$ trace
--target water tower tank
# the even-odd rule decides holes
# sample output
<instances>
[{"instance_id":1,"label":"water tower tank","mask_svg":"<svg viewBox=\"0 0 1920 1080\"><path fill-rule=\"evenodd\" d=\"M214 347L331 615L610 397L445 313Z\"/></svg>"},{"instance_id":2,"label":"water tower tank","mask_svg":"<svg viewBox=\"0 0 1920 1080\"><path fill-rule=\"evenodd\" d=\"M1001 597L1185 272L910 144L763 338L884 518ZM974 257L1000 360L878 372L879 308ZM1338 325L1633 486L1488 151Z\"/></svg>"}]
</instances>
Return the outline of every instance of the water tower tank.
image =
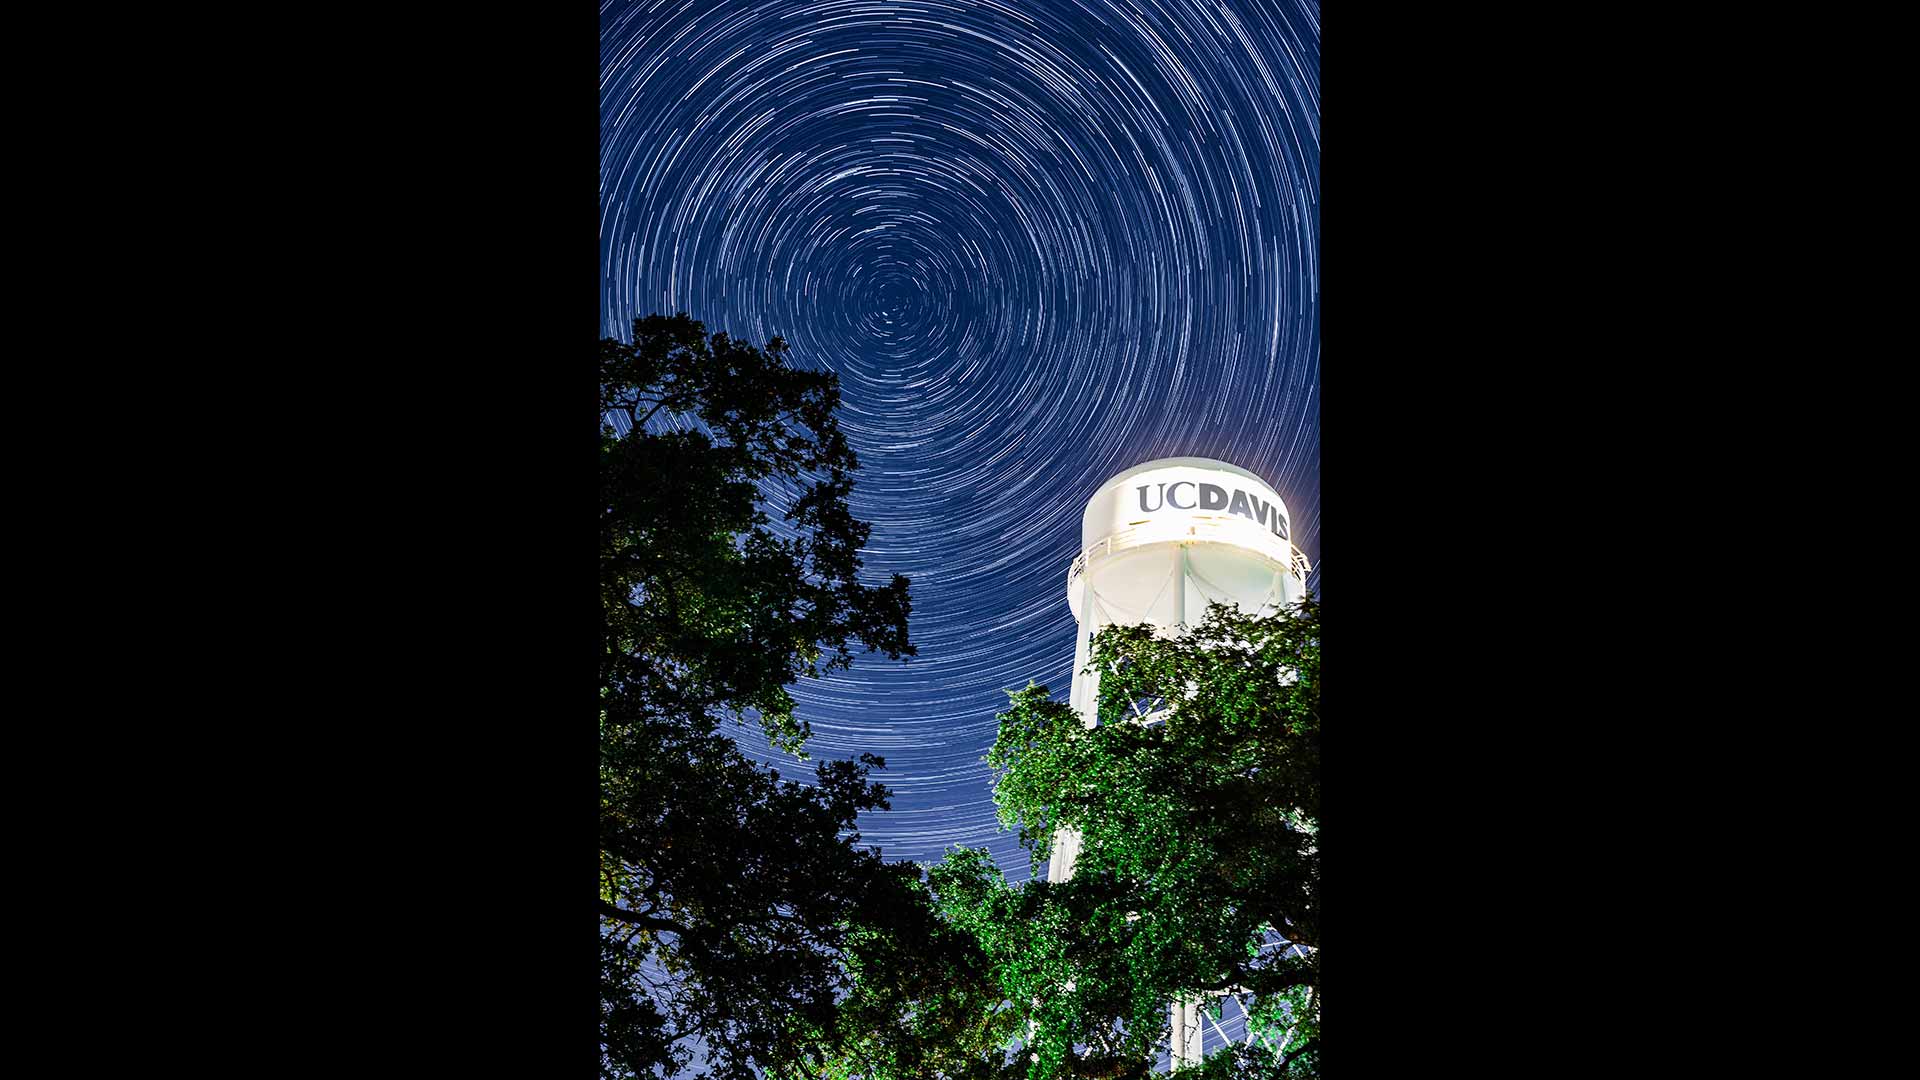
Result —
<instances>
[{"instance_id":1,"label":"water tower tank","mask_svg":"<svg viewBox=\"0 0 1920 1080\"><path fill-rule=\"evenodd\" d=\"M1079 622L1070 703L1089 727L1095 726L1099 675L1087 672L1091 637L1108 625L1148 623L1170 632L1201 620L1210 601L1229 603L1249 613L1272 612L1303 597L1308 563L1292 542L1291 518L1275 490L1248 470L1224 462L1201 458L1168 458L1137 465L1110 479L1093 494L1083 515L1081 549L1067 572L1068 604ZM1056 837L1047 879L1065 881L1079 852L1079 837L1064 829Z\"/></svg>"}]
</instances>

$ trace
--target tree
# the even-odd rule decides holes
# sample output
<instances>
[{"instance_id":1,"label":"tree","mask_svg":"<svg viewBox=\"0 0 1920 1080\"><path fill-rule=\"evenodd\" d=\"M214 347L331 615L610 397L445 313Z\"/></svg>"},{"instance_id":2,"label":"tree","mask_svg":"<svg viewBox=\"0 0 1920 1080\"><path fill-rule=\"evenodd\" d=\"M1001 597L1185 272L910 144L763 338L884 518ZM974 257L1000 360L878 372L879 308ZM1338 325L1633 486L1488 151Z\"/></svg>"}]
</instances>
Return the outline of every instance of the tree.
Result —
<instances>
[{"instance_id":1,"label":"tree","mask_svg":"<svg viewBox=\"0 0 1920 1080\"><path fill-rule=\"evenodd\" d=\"M793 369L778 337L763 349L716 334L684 315L636 319L631 343L605 338L600 348L600 580L603 627L600 697L601 1044L603 1077L674 1073L700 1057L717 1077L751 1078L754 1067L800 1059L829 1022L846 985L843 953L855 917L898 888L898 875L860 845L854 819L861 809L886 808L886 790L868 775L885 763L874 755L819 765L812 785L784 779L748 759L721 729L725 721L759 723L775 745L801 753L808 733L786 688L799 678L851 665L855 643L895 659L915 653L907 638L908 580L863 585L859 552L870 531L846 506L857 462L834 418L839 396L836 376ZM795 491L779 533L764 509L767 491Z\"/></svg>"},{"instance_id":2,"label":"tree","mask_svg":"<svg viewBox=\"0 0 1920 1080\"><path fill-rule=\"evenodd\" d=\"M1249 1005L1254 1043L1216 1052L1196 1075L1274 1078L1318 1075L1319 611L1312 599L1283 614L1258 618L1216 604L1199 625L1174 638L1146 626L1106 628L1090 654L1102 677L1095 729L1038 685L1014 693L988 760L1001 771L995 794L1004 825L1017 826L1037 872L1057 830L1070 827L1084 834L1072 879L1010 886L983 851L957 850L928 874L942 922L974 940L991 977L991 988L976 991L972 1009L1002 1018L1025 1045L999 1072L1035 1080L1144 1077L1169 1035L1168 1003L1236 991ZM994 1058L972 1045L957 1048L991 1064Z\"/></svg>"},{"instance_id":3,"label":"tree","mask_svg":"<svg viewBox=\"0 0 1920 1080\"><path fill-rule=\"evenodd\" d=\"M970 932L946 919L919 868L905 863L887 867L887 887L875 890L851 921L846 953L850 983L831 1019L810 1031L808 1054L788 1067L769 1071L770 1080L999 1080L1010 1075L1006 1049L1019 1033L1022 1014L1006 1005L992 965Z\"/></svg>"},{"instance_id":4,"label":"tree","mask_svg":"<svg viewBox=\"0 0 1920 1080\"><path fill-rule=\"evenodd\" d=\"M685 315L636 319L633 342L601 341L600 560L604 639L602 685L654 716L693 717L716 711L738 718L754 715L781 747L798 750L808 735L785 688L799 677L851 665L851 639L896 659L915 652L907 640L908 579L896 574L884 588L861 585L859 550L871 531L846 506L857 462L833 416L839 401L837 376L791 369L784 361L787 345L776 336L764 351L705 329ZM785 515L797 536L777 538L761 505L761 484L793 482L804 488ZM646 430L654 416L687 417L707 429ZM617 413L629 422L624 437L611 419Z\"/></svg>"}]
</instances>

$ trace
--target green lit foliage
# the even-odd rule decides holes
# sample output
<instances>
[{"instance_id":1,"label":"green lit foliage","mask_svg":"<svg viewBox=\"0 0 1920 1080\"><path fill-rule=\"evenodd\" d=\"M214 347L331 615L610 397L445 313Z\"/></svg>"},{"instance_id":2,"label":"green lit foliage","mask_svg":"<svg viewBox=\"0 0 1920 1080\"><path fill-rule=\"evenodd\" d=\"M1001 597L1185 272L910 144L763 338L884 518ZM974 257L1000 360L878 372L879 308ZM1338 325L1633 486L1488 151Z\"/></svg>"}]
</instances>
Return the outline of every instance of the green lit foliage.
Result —
<instances>
[{"instance_id":1,"label":"green lit foliage","mask_svg":"<svg viewBox=\"0 0 1920 1080\"><path fill-rule=\"evenodd\" d=\"M1090 729L1039 685L1014 693L988 760L1002 773L995 795L1003 824L1018 827L1036 869L1046 860L1054 831L1068 826L1084 834L1072 879L1010 886L980 851L956 851L929 875L944 919L977 941L1025 1045L1010 1074L1037 1080L1071 1077L1140 1077L1169 1037L1168 1003L1235 989L1250 1004L1254 1042L1213 1054L1197 1075L1275 1078L1318 1075L1319 612L1310 600L1280 615L1256 617L1219 605L1178 638L1143 627L1109 627L1094 641L1092 664L1101 677L1098 726Z\"/></svg>"},{"instance_id":2,"label":"green lit foliage","mask_svg":"<svg viewBox=\"0 0 1920 1080\"><path fill-rule=\"evenodd\" d=\"M869 892L869 901L852 920L847 952L851 986L832 1021L814 1031L808 1044L818 1049L792 1067L768 1073L771 1080L1008 1080L1008 1050L1024 1017L1007 1005L990 961L968 929L945 915L932 889L971 879L974 863L936 865L928 881L913 866L898 864L887 868L887 887Z\"/></svg>"},{"instance_id":3,"label":"green lit foliage","mask_svg":"<svg viewBox=\"0 0 1920 1080\"><path fill-rule=\"evenodd\" d=\"M821 763L814 783L789 781L749 760L721 728L725 721L757 721L777 745L799 752L807 735L786 688L800 677L850 665L855 642L894 658L907 655L908 582L897 574L885 587L860 584L858 551L869 531L846 507L856 461L834 419L839 394L834 375L792 369L777 338L762 349L715 334L683 315L636 320L632 343L602 340L600 376L600 585L603 637L600 692L600 815L601 1041L603 1078L674 1074L703 1059L711 1076L735 1080L816 1053L849 986L845 950L863 926L885 925L882 913L904 903L900 876L858 843L857 812L887 806L884 787L867 779L879 758ZM786 537L777 536L761 503L763 486L791 492Z\"/></svg>"}]
</instances>

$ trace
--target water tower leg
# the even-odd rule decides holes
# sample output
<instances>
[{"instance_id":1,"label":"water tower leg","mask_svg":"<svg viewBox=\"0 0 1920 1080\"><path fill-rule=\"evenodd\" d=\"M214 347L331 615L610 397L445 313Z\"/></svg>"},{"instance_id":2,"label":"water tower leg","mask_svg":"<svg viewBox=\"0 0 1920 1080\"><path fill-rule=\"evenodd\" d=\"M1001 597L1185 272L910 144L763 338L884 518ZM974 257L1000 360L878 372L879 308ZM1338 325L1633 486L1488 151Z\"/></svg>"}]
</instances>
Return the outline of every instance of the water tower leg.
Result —
<instances>
[{"instance_id":1,"label":"water tower leg","mask_svg":"<svg viewBox=\"0 0 1920 1080\"><path fill-rule=\"evenodd\" d=\"M1174 600L1173 623L1177 626L1186 624L1186 594L1188 571L1188 549L1184 543L1177 547L1177 557L1174 583L1176 592Z\"/></svg>"},{"instance_id":2,"label":"water tower leg","mask_svg":"<svg viewBox=\"0 0 1920 1080\"><path fill-rule=\"evenodd\" d=\"M1202 1036L1199 1001L1183 1002L1177 1000L1171 1005L1172 1035L1172 1069L1177 1070L1186 1065L1198 1065L1202 1059Z\"/></svg>"}]
</instances>

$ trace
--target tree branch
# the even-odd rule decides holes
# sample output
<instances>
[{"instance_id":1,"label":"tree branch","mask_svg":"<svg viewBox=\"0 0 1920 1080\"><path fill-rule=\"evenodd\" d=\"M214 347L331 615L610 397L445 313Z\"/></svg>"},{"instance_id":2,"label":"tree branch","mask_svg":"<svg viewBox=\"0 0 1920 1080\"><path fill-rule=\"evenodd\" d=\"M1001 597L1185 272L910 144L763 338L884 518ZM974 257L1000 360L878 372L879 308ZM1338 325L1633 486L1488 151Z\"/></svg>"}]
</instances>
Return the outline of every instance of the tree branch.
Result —
<instances>
[{"instance_id":1,"label":"tree branch","mask_svg":"<svg viewBox=\"0 0 1920 1080\"><path fill-rule=\"evenodd\" d=\"M655 916L642 915L616 906L605 900L600 900L600 915L644 929L672 931L684 935L691 933L688 927L674 920Z\"/></svg>"},{"instance_id":2,"label":"tree branch","mask_svg":"<svg viewBox=\"0 0 1920 1080\"><path fill-rule=\"evenodd\" d=\"M1220 980L1195 987L1197 992L1220 992L1235 990L1263 995L1285 990L1297 986L1312 986L1318 973L1309 969L1297 969L1290 971L1279 971L1272 968L1243 972L1236 968Z\"/></svg>"},{"instance_id":3,"label":"tree branch","mask_svg":"<svg viewBox=\"0 0 1920 1080\"><path fill-rule=\"evenodd\" d=\"M644 417L637 421L632 421L633 412L637 407L637 402L634 408L629 410L629 418L632 423L632 428L636 430L642 428L644 424L663 408L667 407L671 403L682 403L695 396L692 390L674 395L669 395L661 399ZM677 404L673 411L680 411Z\"/></svg>"},{"instance_id":4,"label":"tree branch","mask_svg":"<svg viewBox=\"0 0 1920 1080\"><path fill-rule=\"evenodd\" d=\"M600 900L600 912L602 916L645 929L670 931L686 936L695 933L695 928L670 918L645 915L613 905L605 900ZM701 927L716 934L765 920L780 921L812 930L804 918L776 912L758 912ZM817 936L810 933L809 939Z\"/></svg>"}]
</instances>

